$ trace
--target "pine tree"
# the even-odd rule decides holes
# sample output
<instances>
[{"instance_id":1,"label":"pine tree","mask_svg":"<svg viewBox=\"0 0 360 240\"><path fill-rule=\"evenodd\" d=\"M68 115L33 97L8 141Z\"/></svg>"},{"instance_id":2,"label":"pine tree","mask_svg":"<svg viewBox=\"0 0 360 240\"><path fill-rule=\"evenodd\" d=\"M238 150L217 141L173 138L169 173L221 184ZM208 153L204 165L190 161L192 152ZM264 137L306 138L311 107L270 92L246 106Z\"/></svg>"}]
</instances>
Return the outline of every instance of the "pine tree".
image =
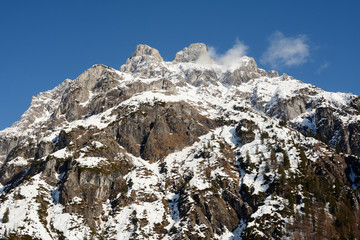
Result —
<instances>
[{"instance_id":1,"label":"pine tree","mask_svg":"<svg viewBox=\"0 0 360 240\"><path fill-rule=\"evenodd\" d=\"M287 169L290 167L290 160L288 155L286 151L287 150L283 150L283 160L284 168Z\"/></svg>"},{"instance_id":2,"label":"pine tree","mask_svg":"<svg viewBox=\"0 0 360 240\"><path fill-rule=\"evenodd\" d=\"M283 191L285 184L286 178L286 174L283 166L281 165L279 165L278 170L278 174L279 174L278 178L279 184L279 188L278 193L281 194L283 193Z\"/></svg>"},{"instance_id":3,"label":"pine tree","mask_svg":"<svg viewBox=\"0 0 360 240\"><path fill-rule=\"evenodd\" d=\"M4 213L2 220L2 223L8 223L9 219L9 208L7 208Z\"/></svg>"},{"instance_id":4,"label":"pine tree","mask_svg":"<svg viewBox=\"0 0 360 240\"><path fill-rule=\"evenodd\" d=\"M277 161L276 157L276 153L274 149L273 148L271 149L270 158L271 166L274 168L276 165Z\"/></svg>"},{"instance_id":5,"label":"pine tree","mask_svg":"<svg viewBox=\"0 0 360 240\"><path fill-rule=\"evenodd\" d=\"M339 154L340 154L341 150L340 146L338 143L336 146L336 153Z\"/></svg>"},{"instance_id":6,"label":"pine tree","mask_svg":"<svg viewBox=\"0 0 360 240\"><path fill-rule=\"evenodd\" d=\"M314 136L313 132L310 128L307 133L307 137L314 137Z\"/></svg>"},{"instance_id":7,"label":"pine tree","mask_svg":"<svg viewBox=\"0 0 360 240\"><path fill-rule=\"evenodd\" d=\"M288 192L286 196L286 197L288 200L289 204L289 208L292 214L294 212L294 208L295 200L293 194L290 192Z\"/></svg>"},{"instance_id":8,"label":"pine tree","mask_svg":"<svg viewBox=\"0 0 360 240\"><path fill-rule=\"evenodd\" d=\"M246 171L247 173L251 173L252 169L251 168L252 163L251 165L251 158L249 154L249 152L247 152L246 155Z\"/></svg>"},{"instance_id":9,"label":"pine tree","mask_svg":"<svg viewBox=\"0 0 360 240\"><path fill-rule=\"evenodd\" d=\"M300 166L301 170L305 170L307 161L308 160L304 151L303 148L300 148Z\"/></svg>"}]
</instances>

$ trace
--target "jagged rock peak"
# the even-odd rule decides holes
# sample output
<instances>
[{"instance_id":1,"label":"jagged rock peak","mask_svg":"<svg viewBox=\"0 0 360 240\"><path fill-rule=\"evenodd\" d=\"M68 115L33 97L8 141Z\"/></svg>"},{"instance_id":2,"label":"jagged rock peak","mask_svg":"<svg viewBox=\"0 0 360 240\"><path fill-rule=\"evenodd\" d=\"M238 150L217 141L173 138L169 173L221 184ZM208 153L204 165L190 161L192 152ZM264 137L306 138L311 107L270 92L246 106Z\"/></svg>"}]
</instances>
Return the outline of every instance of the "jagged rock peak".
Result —
<instances>
[{"instance_id":1,"label":"jagged rock peak","mask_svg":"<svg viewBox=\"0 0 360 240\"><path fill-rule=\"evenodd\" d=\"M111 68L107 66L102 64L98 64L94 65L90 68L86 70L75 79L77 86L80 86L88 90L92 89L92 88L98 80L105 70L109 69Z\"/></svg>"},{"instance_id":2,"label":"jagged rock peak","mask_svg":"<svg viewBox=\"0 0 360 240\"><path fill-rule=\"evenodd\" d=\"M163 61L163 59L160 54L158 50L150 47L150 46L143 44L139 44L138 46L137 44L135 51L130 58L140 56L151 56L155 58L155 59L159 61Z\"/></svg>"},{"instance_id":3,"label":"jagged rock peak","mask_svg":"<svg viewBox=\"0 0 360 240\"><path fill-rule=\"evenodd\" d=\"M208 55L206 45L203 43L196 43L192 44L188 47L186 47L182 50L177 53L175 58L173 62L175 63L184 62L196 62L201 56L205 56Z\"/></svg>"},{"instance_id":4,"label":"jagged rock peak","mask_svg":"<svg viewBox=\"0 0 360 240\"><path fill-rule=\"evenodd\" d=\"M134 53L132 54L130 58L128 58L125 64L120 67L120 71L126 72L130 72L134 73L144 68L147 69L150 65L154 65L151 67L155 68L155 66L163 62L163 59L160 54L158 50L151 47L147 45L139 44L136 48ZM144 76L149 77L149 74L147 70Z\"/></svg>"}]
</instances>

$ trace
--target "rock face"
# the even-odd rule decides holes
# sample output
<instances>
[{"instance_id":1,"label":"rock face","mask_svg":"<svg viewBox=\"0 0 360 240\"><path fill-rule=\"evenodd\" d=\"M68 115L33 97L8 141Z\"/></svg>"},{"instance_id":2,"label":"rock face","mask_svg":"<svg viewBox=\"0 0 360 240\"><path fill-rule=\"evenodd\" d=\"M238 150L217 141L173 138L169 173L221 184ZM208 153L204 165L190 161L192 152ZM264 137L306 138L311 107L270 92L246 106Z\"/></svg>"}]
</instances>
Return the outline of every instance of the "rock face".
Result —
<instances>
[{"instance_id":1,"label":"rock face","mask_svg":"<svg viewBox=\"0 0 360 240\"><path fill-rule=\"evenodd\" d=\"M136 48L135 53L127 60L125 65L121 66L120 70L124 72L129 72L135 74L135 73L139 73L142 77L147 78L159 75L159 72L155 70L160 66L163 61L163 59L158 51L158 50L152 48L146 45L138 45Z\"/></svg>"},{"instance_id":2,"label":"rock face","mask_svg":"<svg viewBox=\"0 0 360 240\"><path fill-rule=\"evenodd\" d=\"M113 128L114 135L121 146L123 146L127 151L136 156L140 156L144 159L149 160L159 160L164 158L170 153L181 150L183 148L191 145L197 140L199 136L204 135L217 126L216 122L201 115L188 104L184 102L169 104L160 101L155 102L153 106L143 105L135 112L123 117L120 121L113 124Z\"/></svg>"},{"instance_id":3,"label":"rock face","mask_svg":"<svg viewBox=\"0 0 360 240\"><path fill-rule=\"evenodd\" d=\"M177 53L175 59L174 58L174 63L189 62L196 62L202 56L207 55L207 48L205 44L201 43L196 43L192 44L188 47L185 48L181 51Z\"/></svg>"},{"instance_id":4,"label":"rock face","mask_svg":"<svg viewBox=\"0 0 360 240\"><path fill-rule=\"evenodd\" d=\"M94 65L74 80L66 80L54 89L40 94L32 99L31 106L17 123L0 133L0 238L65 239L286 239L360 239L360 160L360 97L351 94L329 93L284 74L280 77L276 71L259 69L254 59L249 57L239 58L239 66L227 67L210 58L205 44L195 43L177 53L173 62L165 62L157 50L140 44L119 71L103 65Z\"/></svg>"},{"instance_id":5,"label":"rock face","mask_svg":"<svg viewBox=\"0 0 360 240\"><path fill-rule=\"evenodd\" d=\"M230 85L240 85L241 83L245 83L252 79L262 77L267 75L266 71L262 69L258 69L257 65L254 59L245 57L244 56L245 60L243 65L242 65L233 72L224 78L223 82Z\"/></svg>"}]
</instances>

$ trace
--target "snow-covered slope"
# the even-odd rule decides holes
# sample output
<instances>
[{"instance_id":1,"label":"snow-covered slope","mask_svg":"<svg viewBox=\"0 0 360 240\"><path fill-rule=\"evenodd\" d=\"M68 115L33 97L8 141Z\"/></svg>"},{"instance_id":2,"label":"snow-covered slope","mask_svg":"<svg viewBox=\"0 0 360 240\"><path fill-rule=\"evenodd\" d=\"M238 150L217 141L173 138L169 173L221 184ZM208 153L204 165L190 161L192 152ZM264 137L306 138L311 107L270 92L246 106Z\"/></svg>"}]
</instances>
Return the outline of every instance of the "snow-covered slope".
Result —
<instances>
[{"instance_id":1,"label":"snow-covered slope","mask_svg":"<svg viewBox=\"0 0 360 240\"><path fill-rule=\"evenodd\" d=\"M63 237L70 239L98 238L107 239L188 239L297 238L343 236L359 236L359 232L352 227L359 223L359 164L358 159L360 139L359 97L352 94L330 93L286 75L278 76L276 71L267 71L258 68L254 59L244 56L236 67L221 65L208 56L205 45L198 43L180 51L173 62L165 62L157 50L141 44L119 71L103 65L95 65L73 80L67 80L52 90L38 94L19 122L0 132L0 160L2 164L0 171L1 194L0 215L0 235L11 237L27 235L41 239L55 239ZM345 217L338 209L344 209ZM336 203L335 198L343 200Z\"/></svg>"}]
</instances>

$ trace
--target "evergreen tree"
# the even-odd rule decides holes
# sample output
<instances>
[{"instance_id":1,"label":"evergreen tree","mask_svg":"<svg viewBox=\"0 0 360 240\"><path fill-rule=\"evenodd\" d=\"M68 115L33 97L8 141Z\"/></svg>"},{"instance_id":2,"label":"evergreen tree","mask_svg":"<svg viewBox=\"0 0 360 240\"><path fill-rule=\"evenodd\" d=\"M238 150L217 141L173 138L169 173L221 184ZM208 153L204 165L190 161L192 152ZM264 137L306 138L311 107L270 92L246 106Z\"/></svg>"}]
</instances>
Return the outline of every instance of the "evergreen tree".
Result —
<instances>
[{"instance_id":1,"label":"evergreen tree","mask_svg":"<svg viewBox=\"0 0 360 240\"><path fill-rule=\"evenodd\" d=\"M314 137L314 136L313 132L310 128L307 133L307 137Z\"/></svg>"},{"instance_id":2,"label":"evergreen tree","mask_svg":"<svg viewBox=\"0 0 360 240\"><path fill-rule=\"evenodd\" d=\"M300 166L301 170L305 170L307 161L308 160L304 151L303 148L300 148Z\"/></svg>"},{"instance_id":3,"label":"evergreen tree","mask_svg":"<svg viewBox=\"0 0 360 240\"><path fill-rule=\"evenodd\" d=\"M290 167L290 160L288 155L286 151L287 150L283 150L283 160L284 168L287 169Z\"/></svg>"},{"instance_id":4,"label":"evergreen tree","mask_svg":"<svg viewBox=\"0 0 360 240\"><path fill-rule=\"evenodd\" d=\"M246 155L246 171L247 173L251 173L252 169L251 169L252 167L251 158L249 154L249 152L247 152Z\"/></svg>"},{"instance_id":5,"label":"evergreen tree","mask_svg":"<svg viewBox=\"0 0 360 240\"><path fill-rule=\"evenodd\" d=\"M340 154L341 150L340 146L338 143L336 146L336 153L339 154Z\"/></svg>"},{"instance_id":6,"label":"evergreen tree","mask_svg":"<svg viewBox=\"0 0 360 240\"><path fill-rule=\"evenodd\" d=\"M5 211L5 212L2 219L2 223L7 223L9 220L9 209L8 207Z\"/></svg>"},{"instance_id":7,"label":"evergreen tree","mask_svg":"<svg viewBox=\"0 0 360 240\"><path fill-rule=\"evenodd\" d=\"M270 158L271 166L274 168L276 165L277 161L276 157L276 153L274 149L274 148L271 149Z\"/></svg>"}]
</instances>

